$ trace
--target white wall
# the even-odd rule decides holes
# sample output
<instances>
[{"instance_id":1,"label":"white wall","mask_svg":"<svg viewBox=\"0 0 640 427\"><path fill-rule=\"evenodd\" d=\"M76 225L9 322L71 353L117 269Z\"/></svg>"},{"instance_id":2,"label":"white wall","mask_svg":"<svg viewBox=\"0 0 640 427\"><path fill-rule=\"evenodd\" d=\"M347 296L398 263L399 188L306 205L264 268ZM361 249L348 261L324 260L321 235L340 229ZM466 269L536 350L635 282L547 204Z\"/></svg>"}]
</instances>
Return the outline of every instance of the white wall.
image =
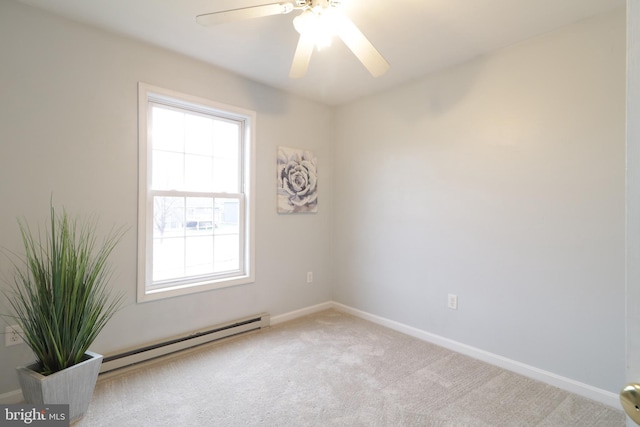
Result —
<instances>
[{"instance_id":1,"label":"white wall","mask_svg":"<svg viewBox=\"0 0 640 427\"><path fill-rule=\"evenodd\" d=\"M87 214L98 213L105 229L113 224L129 226L129 231L112 258L115 267L114 288L126 292L126 305L107 327L92 348L99 352L108 353L209 325L264 311L275 315L331 300L330 260L332 155L333 114L331 109L258 84L186 57L76 24L13 2L0 1L0 197L0 247L17 252L21 250L16 219L23 214L31 224L45 223L51 193L57 206L63 205L72 213ZM135 304L137 188L137 81L144 82L257 111L257 159L256 280L254 284L143 304ZM320 201L319 214L282 216L276 214L275 150L278 144L314 150L319 157ZM16 366L30 362L32 357L26 346L6 347L0 343L0 395L19 388L14 371ZM11 279L11 269L6 257L0 257L0 274L3 288ZM314 271L314 284L306 284L306 271Z\"/></svg>"},{"instance_id":2,"label":"white wall","mask_svg":"<svg viewBox=\"0 0 640 427\"><path fill-rule=\"evenodd\" d=\"M335 256L335 301L575 380L616 393L624 383L625 45L625 14L623 9L539 37L381 94L338 108L334 172ZM459 295L459 310L447 310L447 293Z\"/></svg>"}]
</instances>

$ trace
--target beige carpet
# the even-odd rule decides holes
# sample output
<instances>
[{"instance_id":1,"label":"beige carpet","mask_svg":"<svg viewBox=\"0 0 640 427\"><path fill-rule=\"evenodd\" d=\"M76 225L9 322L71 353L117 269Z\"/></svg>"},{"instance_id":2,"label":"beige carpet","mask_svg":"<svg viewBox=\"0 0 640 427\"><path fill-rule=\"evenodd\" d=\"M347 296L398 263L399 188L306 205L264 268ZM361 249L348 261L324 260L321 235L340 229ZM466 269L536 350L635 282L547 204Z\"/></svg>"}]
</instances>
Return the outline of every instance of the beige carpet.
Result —
<instances>
[{"instance_id":1,"label":"beige carpet","mask_svg":"<svg viewBox=\"0 0 640 427\"><path fill-rule=\"evenodd\" d=\"M179 356L148 363L127 372L99 379L88 413L75 426L432 426L595 426L599 427L624 426L624 413L603 405L348 315L331 310L279 325L223 344L205 347Z\"/></svg>"}]
</instances>

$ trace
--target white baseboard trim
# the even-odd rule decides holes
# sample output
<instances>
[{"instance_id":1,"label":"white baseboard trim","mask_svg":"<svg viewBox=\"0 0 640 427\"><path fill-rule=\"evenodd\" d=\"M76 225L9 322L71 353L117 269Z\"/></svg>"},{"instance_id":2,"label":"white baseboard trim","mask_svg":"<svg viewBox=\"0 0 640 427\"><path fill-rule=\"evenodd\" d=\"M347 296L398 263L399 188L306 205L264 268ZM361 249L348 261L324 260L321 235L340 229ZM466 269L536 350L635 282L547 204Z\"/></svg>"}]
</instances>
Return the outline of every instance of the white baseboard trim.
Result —
<instances>
[{"instance_id":1,"label":"white baseboard trim","mask_svg":"<svg viewBox=\"0 0 640 427\"><path fill-rule=\"evenodd\" d=\"M332 308L339 311L364 319L388 328L474 358L533 379L540 381L578 395L601 403L619 410L622 409L617 394L604 390L528 365L437 335L398 322L365 312L337 302L331 301L271 317L270 324L274 325ZM23 402L22 390L14 390L0 395L0 404L14 404Z\"/></svg>"},{"instance_id":2,"label":"white baseboard trim","mask_svg":"<svg viewBox=\"0 0 640 427\"><path fill-rule=\"evenodd\" d=\"M617 409L622 410L618 395L614 393L586 384L516 361L428 332L391 320L356 309L333 301L331 306L337 310L372 322L411 336L440 346L530 378L537 380Z\"/></svg>"},{"instance_id":3,"label":"white baseboard trim","mask_svg":"<svg viewBox=\"0 0 640 427\"><path fill-rule=\"evenodd\" d=\"M335 303L331 301L319 304L305 308L286 313L280 315L272 316L270 320L270 324L274 325L315 313L329 309L335 308Z\"/></svg>"},{"instance_id":4,"label":"white baseboard trim","mask_svg":"<svg viewBox=\"0 0 640 427\"><path fill-rule=\"evenodd\" d=\"M0 394L0 404L7 405L14 404L18 404L23 402L23 396L21 390L15 390L2 394Z\"/></svg>"}]
</instances>

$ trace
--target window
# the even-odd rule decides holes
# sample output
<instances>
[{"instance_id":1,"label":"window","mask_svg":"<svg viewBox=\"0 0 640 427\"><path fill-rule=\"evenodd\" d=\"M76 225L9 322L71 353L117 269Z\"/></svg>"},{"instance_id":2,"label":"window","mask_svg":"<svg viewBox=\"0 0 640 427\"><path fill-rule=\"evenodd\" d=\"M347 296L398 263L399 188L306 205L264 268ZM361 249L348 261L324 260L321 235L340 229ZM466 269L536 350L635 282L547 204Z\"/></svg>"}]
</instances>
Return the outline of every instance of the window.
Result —
<instances>
[{"instance_id":1,"label":"window","mask_svg":"<svg viewBox=\"0 0 640 427\"><path fill-rule=\"evenodd\" d=\"M138 301L145 301L253 282L253 276L253 134L254 112L139 83L139 156Z\"/></svg>"}]
</instances>

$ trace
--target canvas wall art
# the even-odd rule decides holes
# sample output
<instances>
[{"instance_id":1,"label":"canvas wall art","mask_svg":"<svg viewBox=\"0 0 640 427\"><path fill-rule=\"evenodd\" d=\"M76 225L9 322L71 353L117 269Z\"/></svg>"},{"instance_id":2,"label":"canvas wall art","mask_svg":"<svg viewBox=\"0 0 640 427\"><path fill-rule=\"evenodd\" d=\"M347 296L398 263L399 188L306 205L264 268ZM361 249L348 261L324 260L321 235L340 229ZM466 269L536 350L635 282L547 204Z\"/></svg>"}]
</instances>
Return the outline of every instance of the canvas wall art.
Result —
<instances>
[{"instance_id":1,"label":"canvas wall art","mask_svg":"<svg viewBox=\"0 0 640 427\"><path fill-rule=\"evenodd\" d=\"M285 147L278 147L277 166L277 175L278 180L277 199L278 213L313 213L317 212L318 206L317 189L318 189L317 166L317 158L311 151Z\"/></svg>"}]
</instances>

